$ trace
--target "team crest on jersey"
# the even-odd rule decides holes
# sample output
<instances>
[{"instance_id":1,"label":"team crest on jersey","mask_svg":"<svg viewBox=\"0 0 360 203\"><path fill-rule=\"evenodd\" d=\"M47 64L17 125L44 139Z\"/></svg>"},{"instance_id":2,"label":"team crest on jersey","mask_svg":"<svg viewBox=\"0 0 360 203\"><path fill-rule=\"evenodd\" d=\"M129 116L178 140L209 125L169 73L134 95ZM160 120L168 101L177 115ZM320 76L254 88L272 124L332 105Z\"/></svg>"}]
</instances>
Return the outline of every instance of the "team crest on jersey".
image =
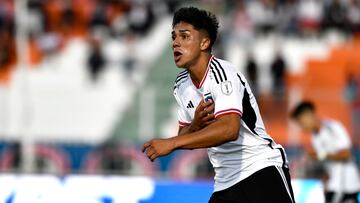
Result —
<instances>
[{"instance_id":1,"label":"team crest on jersey","mask_svg":"<svg viewBox=\"0 0 360 203\"><path fill-rule=\"evenodd\" d=\"M221 83L221 88L222 92L226 95L230 95L233 91L232 85L231 81L225 81Z\"/></svg>"}]
</instances>

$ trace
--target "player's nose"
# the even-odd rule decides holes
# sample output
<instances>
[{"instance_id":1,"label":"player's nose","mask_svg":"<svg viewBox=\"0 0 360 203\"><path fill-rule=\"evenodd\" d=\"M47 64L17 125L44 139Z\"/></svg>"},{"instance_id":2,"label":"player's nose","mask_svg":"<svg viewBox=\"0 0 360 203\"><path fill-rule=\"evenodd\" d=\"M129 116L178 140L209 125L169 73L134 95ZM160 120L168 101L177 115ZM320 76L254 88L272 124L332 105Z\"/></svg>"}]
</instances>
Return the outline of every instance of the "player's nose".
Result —
<instances>
[{"instance_id":1,"label":"player's nose","mask_svg":"<svg viewBox=\"0 0 360 203\"><path fill-rule=\"evenodd\" d=\"M175 38L172 42L172 48L179 47L180 45L179 41L176 39Z\"/></svg>"}]
</instances>

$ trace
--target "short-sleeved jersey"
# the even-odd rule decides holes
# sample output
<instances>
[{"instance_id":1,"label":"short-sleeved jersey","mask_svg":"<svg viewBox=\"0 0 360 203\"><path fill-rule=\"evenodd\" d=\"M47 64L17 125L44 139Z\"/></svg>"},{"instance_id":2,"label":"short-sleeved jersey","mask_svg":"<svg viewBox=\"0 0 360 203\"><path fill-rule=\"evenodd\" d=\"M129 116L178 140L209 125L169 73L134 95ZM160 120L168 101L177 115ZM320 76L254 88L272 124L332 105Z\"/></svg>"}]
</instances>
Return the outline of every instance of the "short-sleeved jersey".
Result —
<instances>
[{"instance_id":1,"label":"short-sleeved jersey","mask_svg":"<svg viewBox=\"0 0 360 203\"><path fill-rule=\"evenodd\" d=\"M235 66L226 61L211 56L209 60L205 75L199 85L195 86L187 70L180 72L176 79L174 89L174 95L179 106L178 113L179 127L188 125L193 121L195 110L200 101L210 99L214 100L215 108L214 113L216 118L231 113L238 114L241 118L239 135L237 140L225 143L215 147L208 148L208 155L215 171L215 180L214 191L219 191L230 187L253 174L257 171L269 166L283 166L287 167L287 162L284 150L280 145L276 144L266 131L259 111L257 103L248 83L242 74L236 71Z\"/></svg>"},{"instance_id":2,"label":"short-sleeved jersey","mask_svg":"<svg viewBox=\"0 0 360 203\"><path fill-rule=\"evenodd\" d=\"M342 150L347 149L351 149L351 142L348 134L346 130L341 123L333 120L323 120L320 129L317 133L313 133L312 138L312 144L315 151L319 154L326 154L324 155L334 154ZM329 179L327 183L327 188L329 191L351 193L360 192L360 180L356 165L352 159L348 161L325 161L325 165L326 171L329 175Z\"/></svg>"}]
</instances>

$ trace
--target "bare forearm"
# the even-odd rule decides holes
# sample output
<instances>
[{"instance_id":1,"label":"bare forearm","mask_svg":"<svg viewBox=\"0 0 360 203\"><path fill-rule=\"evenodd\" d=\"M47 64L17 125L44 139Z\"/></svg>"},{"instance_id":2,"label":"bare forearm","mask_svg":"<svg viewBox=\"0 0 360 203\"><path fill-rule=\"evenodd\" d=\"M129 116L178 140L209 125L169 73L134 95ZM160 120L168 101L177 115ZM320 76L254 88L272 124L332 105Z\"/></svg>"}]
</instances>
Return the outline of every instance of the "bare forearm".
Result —
<instances>
[{"instance_id":1,"label":"bare forearm","mask_svg":"<svg viewBox=\"0 0 360 203\"><path fill-rule=\"evenodd\" d=\"M191 133L192 133L198 130L199 129L196 129L191 125L188 126L180 127L178 132L178 136L185 135Z\"/></svg>"},{"instance_id":2,"label":"bare forearm","mask_svg":"<svg viewBox=\"0 0 360 203\"><path fill-rule=\"evenodd\" d=\"M200 130L191 133L185 134L171 138L174 142L177 149L190 149L205 148L217 146L230 141L236 140L238 135L239 129L239 123L235 122L231 123L228 123L224 121L218 121ZM238 116L236 115L230 115L233 116Z\"/></svg>"},{"instance_id":3,"label":"bare forearm","mask_svg":"<svg viewBox=\"0 0 360 203\"><path fill-rule=\"evenodd\" d=\"M348 150L344 150L337 153L333 154L328 154L326 158L327 160L338 161L345 161L349 159L351 155L351 152Z\"/></svg>"},{"instance_id":4,"label":"bare forearm","mask_svg":"<svg viewBox=\"0 0 360 203\"><path fill-rule=\"evenodd\" d=\"M178 134L182 134L181 136L176 136L171 138L165 139L153 139L145 143L144 143L142 151L146 153L147 157L152 161L159 157L164 156L168 154L177 149L190 149L205 148L217 146L227 142L232 141L237 139L240 127L240 116L236 114L231 114L227 115L224 115L217 119L213 122L200 130L195 130L197 131L190 133L184 134L181 133L187 132L180 129ZM184 130L190 130L188 129L181 129Z\"/></svg>"}]
</instances>

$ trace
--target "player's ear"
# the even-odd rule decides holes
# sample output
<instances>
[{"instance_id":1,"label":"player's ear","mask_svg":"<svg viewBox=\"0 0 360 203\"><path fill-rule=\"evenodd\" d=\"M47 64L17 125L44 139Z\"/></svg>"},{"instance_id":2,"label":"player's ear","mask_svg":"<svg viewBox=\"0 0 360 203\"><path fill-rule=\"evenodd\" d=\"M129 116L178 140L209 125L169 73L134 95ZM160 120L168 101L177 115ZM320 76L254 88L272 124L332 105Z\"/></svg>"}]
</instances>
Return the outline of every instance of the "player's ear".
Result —
<instances>
[{"instance_id":1,"label":"player's ear","mask_svg":"<svg viewBox=\"0 0 360 203\"><path fill-rule=\"evenodd\" d=\"M200 45L200 49L203 51L207 50L208 48L209 50L210 44L210 38L208 37L204 37L201 41Z\"/></svg>"}]
</instances>

